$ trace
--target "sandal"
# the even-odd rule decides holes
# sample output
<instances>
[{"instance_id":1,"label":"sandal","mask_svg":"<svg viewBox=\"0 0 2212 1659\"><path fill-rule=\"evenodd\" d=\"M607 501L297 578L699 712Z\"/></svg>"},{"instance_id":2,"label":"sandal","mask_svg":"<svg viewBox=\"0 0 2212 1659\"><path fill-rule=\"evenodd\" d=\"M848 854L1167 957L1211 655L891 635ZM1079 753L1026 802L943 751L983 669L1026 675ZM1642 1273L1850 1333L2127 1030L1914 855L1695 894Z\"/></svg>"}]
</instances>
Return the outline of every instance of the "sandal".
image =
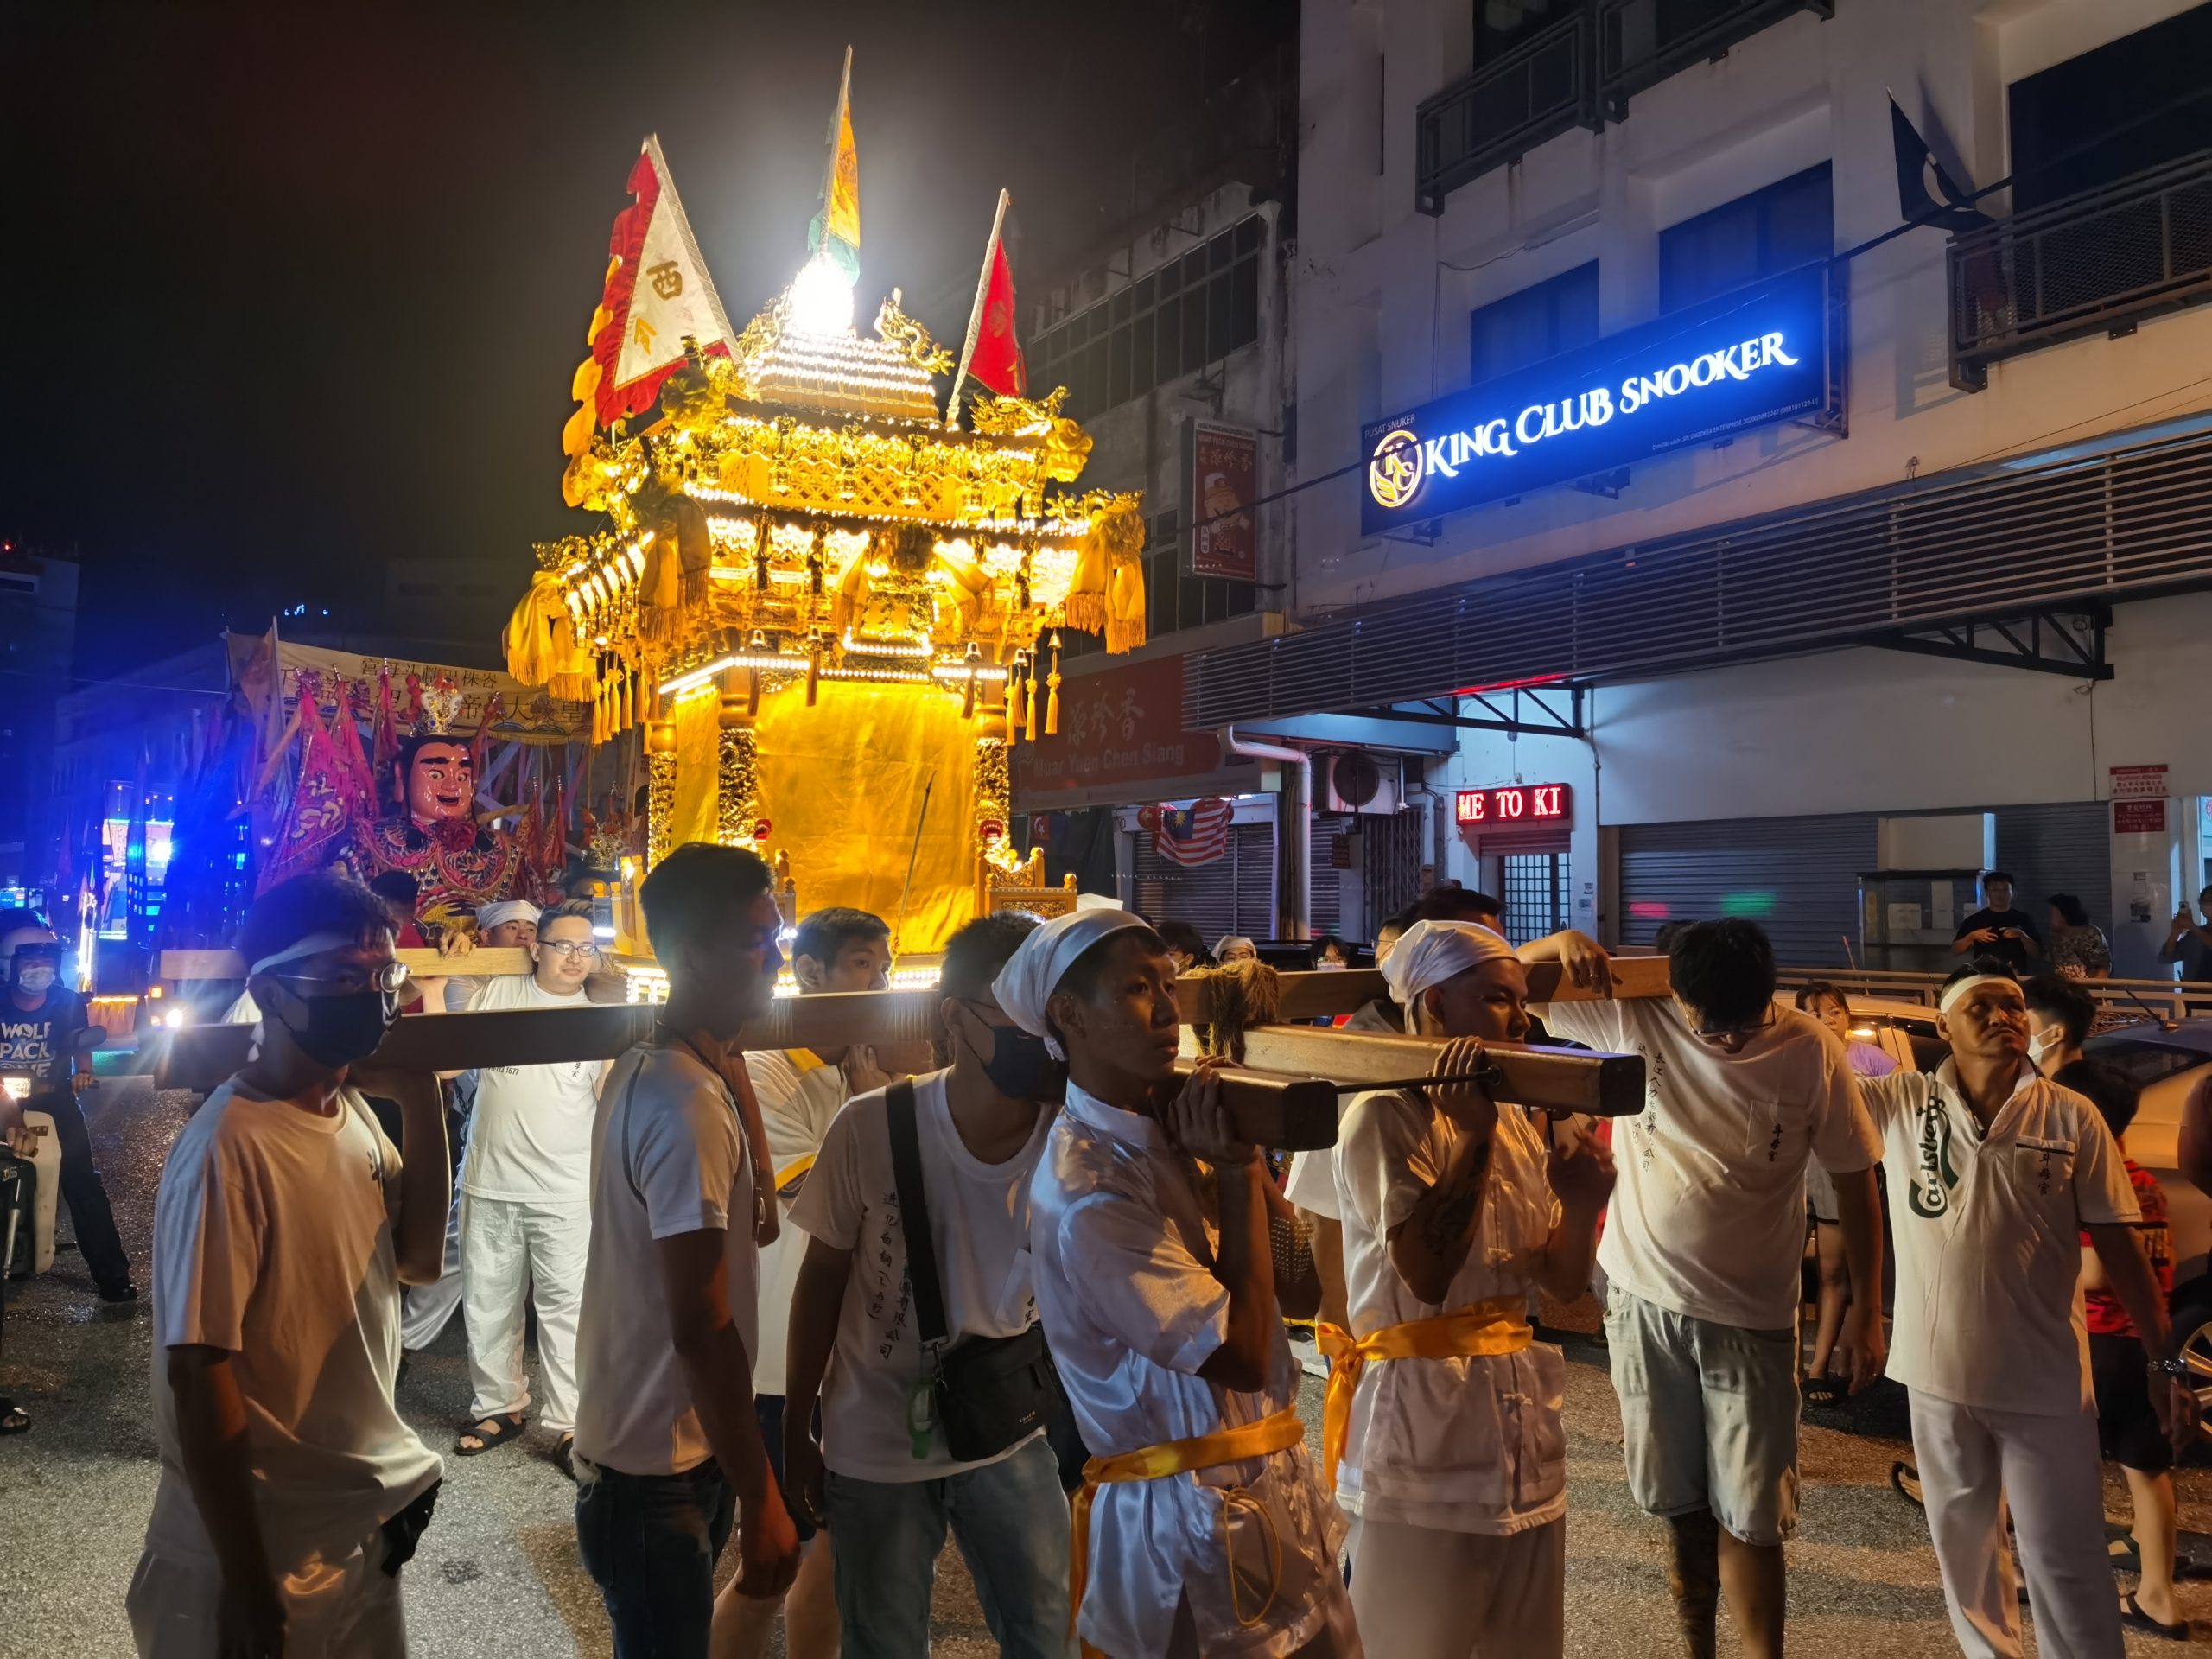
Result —
<instances>
[{"instance_id":1,"label":"sandal","mask_svg":"<svg viewBox=\"0 0 2212 1659\"><path fill-rule=\"evenodd\" d=\"M1825 1407L1834 1407L1841 1404L1848 1396L1845 1387L1826 1374L1815 1377L1808 1377L1802 1387L1802 1395L1807 1404Z\"/></svg>"},{"instance_id":2,"label":"sandal","mask_svg":"<svg viewBox=\"0 0 2212 1659\"><path fill-rule=\"evenodd\" d=\"M560 1435L550 1455L550 1460L573 1482L576 1478L574 1465L575 1435L570 1433Z\"/></svg>"},{"instance_id":3,"label":"sandal","mask_svg":"<svg viewBox=\"0 0 2212 1659\"><path fill-rule=\"evenodd\" d=\"M2143 1611L2132 1592L2121 1598L2121 1618L2124 1625L2172 1640L2185 1642L2190 1640L2190 1626L2186 1618L2172 1624L2159 1621Z\"/></svg>"},{"instance_id":4,"label":"sandal","mask_svg":"<svg viewBox=\"0 0 2212 1659\"><path fill-rule=\"evenodd\" d=\"M32 1426L31 1418L11 1400L0 1398L0 1436L16 1434L27 1432Z\"/></svg>"},{"instance_id":5,"label":"sandal","mask_svg":"<svg viewBox=\"0 0 2212 1659\"><path fill-rule=\"evenodd\" d=\"M1893 1463L1891 1473L1891 1484L1900 1496L1918 1508L1924 1508L1917 1468L1912 1464L1902 1460Z\"/></svg>"},{"instance_id":6,"label":"sandal","mask_svg":"<svg viewBox=\"0 0 2212 1659\"><path fill-rule=\"evenodd\" d=\"M502 1416L493 1416L464 1425L453 1449L457 1456L470 1457L481 1454L522 1434L527 1425L527 1416L521 1412ZM467 1443L473 1440L478 1443L473 1445Z\"/></svg>"}]
</instances>

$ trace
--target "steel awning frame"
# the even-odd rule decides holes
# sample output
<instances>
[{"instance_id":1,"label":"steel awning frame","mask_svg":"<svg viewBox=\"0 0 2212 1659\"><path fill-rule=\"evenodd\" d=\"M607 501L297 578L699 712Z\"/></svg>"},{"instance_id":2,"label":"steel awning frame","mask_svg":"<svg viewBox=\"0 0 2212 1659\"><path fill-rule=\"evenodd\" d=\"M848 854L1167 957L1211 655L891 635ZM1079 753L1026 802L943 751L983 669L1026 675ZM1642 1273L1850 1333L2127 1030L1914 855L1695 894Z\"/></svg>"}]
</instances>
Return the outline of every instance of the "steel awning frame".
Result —
<instances>
[{"instance_id":1,"label":"steel awning frame","mask_svg":"<svg viewBox=\"0 0 2212 1659\"><path fill-rule=\"evenodd\" d=\"M1266 639L1187 658L1185 722L1194 729L1294 715L1364 709L1531 686L1574 687L1860 645L1903 645L1979 632L2070 612L2098 619L2113 601L2212 587L2212 431L2199 423L2084 454L2078 449L1874 490L1492 578L1479 579ZM1941 653L2090 678L2108 677L2097 626L2093 656L2076 669L2061 654L1974 649Z\"/></svg>"}]
</instances>

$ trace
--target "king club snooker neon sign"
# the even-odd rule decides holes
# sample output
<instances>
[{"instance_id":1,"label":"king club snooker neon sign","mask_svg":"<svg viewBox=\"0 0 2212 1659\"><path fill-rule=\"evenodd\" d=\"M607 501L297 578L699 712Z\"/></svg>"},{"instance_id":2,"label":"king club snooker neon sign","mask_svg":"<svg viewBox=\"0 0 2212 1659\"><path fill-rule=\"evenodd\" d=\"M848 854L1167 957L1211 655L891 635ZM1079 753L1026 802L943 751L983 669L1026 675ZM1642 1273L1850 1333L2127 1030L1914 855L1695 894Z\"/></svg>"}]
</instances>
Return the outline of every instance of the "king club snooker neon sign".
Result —
<instances>
[{"instance_id":1,"label":"king club snooker neon sign","mask_svg":"<svg viewBox=\"0 0 2212 1659\"><path fill-rule=\"evenodd\" d=\"M1363 533L1370 533L1606 472L1675 449L1794 418L1837 422L1842 414L1842 317L1826 264L1815 264L1622 333L1363 428Z\"/></svg>"}]
</instances>

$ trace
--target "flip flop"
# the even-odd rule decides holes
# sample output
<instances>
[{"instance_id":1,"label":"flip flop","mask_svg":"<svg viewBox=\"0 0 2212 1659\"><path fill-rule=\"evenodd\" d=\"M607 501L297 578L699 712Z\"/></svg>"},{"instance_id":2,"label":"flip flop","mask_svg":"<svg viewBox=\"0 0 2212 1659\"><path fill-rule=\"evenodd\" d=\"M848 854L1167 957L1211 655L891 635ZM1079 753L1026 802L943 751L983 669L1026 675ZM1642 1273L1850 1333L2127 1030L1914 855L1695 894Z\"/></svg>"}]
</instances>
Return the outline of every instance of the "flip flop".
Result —
<instances>
[{"instance_id":1,"label":"flip flop","mask_svg":"<svg viewBox=\"0 0 2212 1659\"><path fill-rule=\"evenodd\" d=\"M27 1432L32 1426L32 1420L12 1400L0 1399L0 1436L16 1434Z\"/></svg>"},{"instance_id":2,"label":"flip flop","mask_svg":"<svg viewBox=\"0 0 2212 1659\"><path fill-rule=\"evenodd\" d=\"M1899 1495L1917 1508L1924 1508L1916 1466L1904 1461L1893 1463L1891 1473L1891 1484Z\"/></svg>"},{"instance_id":3,"label":"flip flop","mask_svg":"<svg viewBox=\"0 0 2212 1659\"><path fill-rule=\"evenodd\" d=\"M550 1459L572 1482L576 1478L574 1465L574 1451L575 1437L573 1433L565 1433L560 1436L550 1455Z\"/></svg>"},{"instance_id":4,"label":"flip flop","mask_svg":"<svg viewBox=\"0 0 2212 1659\"><path fill-rule=\"evenodd\" d=\"M2141 1609L2133 1594L2130 1593L2121 1598L2121 1618L2124 1625L2171 1640L2184 1642L2190 1640L2190 1625L2186 1619L2171 1624L2154 1618Z\"/></svg>"},{"instance_id":5,"label":"flip flop","mask_svg":"<svg viewBox=\"0 0 2212 1659\"><path fill-rule=\"evenodd\" d=\"M480 1455L522 1434L527 1425L527 1417L521 1413L471 1421L462 1426L454 1448L455 1455L465 1458ZM462 1440L473 1438L480 1443L473 1446L461 1444Z\"/></svg>"}]
</instances>

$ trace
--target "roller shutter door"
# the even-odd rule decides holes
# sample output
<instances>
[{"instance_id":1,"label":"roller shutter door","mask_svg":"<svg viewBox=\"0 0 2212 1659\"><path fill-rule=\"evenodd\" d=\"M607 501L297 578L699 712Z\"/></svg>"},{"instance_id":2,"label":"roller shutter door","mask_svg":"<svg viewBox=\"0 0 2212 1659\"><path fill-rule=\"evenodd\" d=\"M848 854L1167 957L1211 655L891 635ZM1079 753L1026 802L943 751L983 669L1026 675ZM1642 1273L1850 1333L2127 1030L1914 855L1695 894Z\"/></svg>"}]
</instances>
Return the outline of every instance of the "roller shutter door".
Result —
<instances>
[{"instance_id":1,"label":"roller shutter door","mask_svg":"<svg viewBox=\"0 0 2212 1659\"><path fill-rule=\"evenodd\" d=\"M1210 863L1186 868L1159 856L1149 835L1136 835L1133 847L1134 908L1154 923L1178 919L1192 923L1208 944L1232 931L1259 938L1272 937L1275 928L1275 837L1272 823L1233 824L1228 853Z\"/></svg>"},{"instance_id":2,"label":"roller shutter door","mask_svg":"<svg viewBox=\"0 0 2212 1659\"><path fill-rule=\"evenodd\" d=\"M1309 845L1313 912L1308 920L1312 937L1341 934L1341 884L1334 862L1337 839L1360 835L1367 826L1381 821L1356 815L1317 812L1313 815Z\"/></svg>"},{"instance_id":3,"label":"roller shutter door","mask_svg":"<svg viewBox=\"0 0 2212 1659\"><path fill-rule=\"evenodd\" d=\"M1758 922L1772 941L1778 963L1785 966L1842 967L1859 948L1859 874L1876 868L1878 823L1872 813L1624 826L1619 830L1621 908L1619 935L1623 944L1649 945L1665 922L1738 916Z\"/></svg>"},{"instance_id":4,"label":"roller shutter door","mask_svg":"<svg viewBox=\"0 0 2212 1659\"><path fill-rule=\"evenodd\" d=\"M2092 922L2110 938L2113 927L2109 804L2094 801L1996 808L1995 834L1997 864L2017 878L2015 906L2029 913L2047 944L2046 901L2051 893L2069 893L2081 899Z\"/></svg>"}]
</instances>

